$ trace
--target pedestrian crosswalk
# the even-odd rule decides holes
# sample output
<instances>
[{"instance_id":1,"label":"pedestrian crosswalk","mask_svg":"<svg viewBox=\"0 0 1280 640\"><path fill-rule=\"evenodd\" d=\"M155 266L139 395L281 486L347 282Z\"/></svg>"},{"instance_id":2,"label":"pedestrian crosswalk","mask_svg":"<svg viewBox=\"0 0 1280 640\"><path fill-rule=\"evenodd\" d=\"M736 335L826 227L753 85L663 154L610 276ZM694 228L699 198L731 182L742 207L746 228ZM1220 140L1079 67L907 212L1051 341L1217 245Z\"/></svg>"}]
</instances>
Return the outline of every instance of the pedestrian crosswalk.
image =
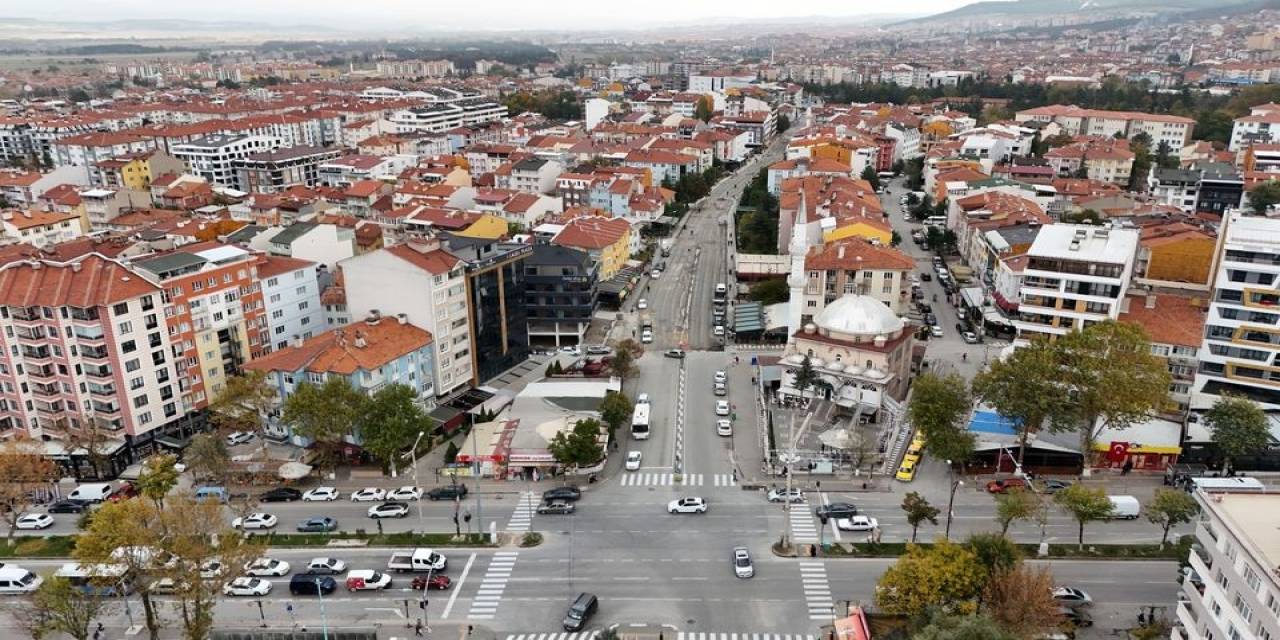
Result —
<instances>
[{"instance_id":1,"label":"pedestrian crosswalk","mask_svg":"<svg viewBox=\"0 0 1280 640\"><path fill-rule=\"evenodd\" d=\"M811 634L795 633L721 633L699 632L676 632L665 636L671 640L816 640L816 636ZM586 632L510 634L505 636L505 640L595 640L601 634L600 630Z\"/></svg>"},{"instance_id":2,"label":"pedestrian crosswalk","mask_svg":"<svg viewBox=\"0 0 1280 640\"><path fill-rule=\"evenodd\" d=\"M706 474L694 473L680 474L656 472L636 472L623 475L620 482L622 486L705 486L724 487L737 487L737 480L734 474Z\"/></svg>"},{"instance_id":3,"label":"pedestrian crosswalk","mask_svg":"<svg viewBox=\"0 0 1280 640\"><path fill-rule=\"evenodd\" d=\"M531 526L533 516L539 503L539 499L536 493L532 492L527 492L522 494L508 522L507 531L518 532L525 532L529 530Z\"/></svg>"},{"instance_id":4,"label":"pedestrian crosswalk","mask_svg":"<svg viewBox=\"0 0 1280 640\"><path fill-rule=\"evenodd\" d=\"M831 621L834 617L834 605L824 563L820 561L799 561L803 589L811 620Z\"/></svg>"},{"instance_id":5,"label":"pedestrian crosswalk","mask_svg":"<svg viewBox=\"0 0 1280 640\"><path fill-rule=\"evenodd\" d=\"M788 514L789 525L793 543L819 543L819 536L812 513L807 502L800 502L789 505Z\"/></svg>"},{"instance_id":6,"label":"pedestrian crosswalk","mask_svg":"<svg viewBox=\"0 0 1280 640\"><path fill-rule=\"evenodd\" d=\"M491 620L496 614L497 608L510 576L519 551L501 551L495 553L488 566L475 597L472 602L468 615L469 620Z\"/></svg>"}]
</instances>

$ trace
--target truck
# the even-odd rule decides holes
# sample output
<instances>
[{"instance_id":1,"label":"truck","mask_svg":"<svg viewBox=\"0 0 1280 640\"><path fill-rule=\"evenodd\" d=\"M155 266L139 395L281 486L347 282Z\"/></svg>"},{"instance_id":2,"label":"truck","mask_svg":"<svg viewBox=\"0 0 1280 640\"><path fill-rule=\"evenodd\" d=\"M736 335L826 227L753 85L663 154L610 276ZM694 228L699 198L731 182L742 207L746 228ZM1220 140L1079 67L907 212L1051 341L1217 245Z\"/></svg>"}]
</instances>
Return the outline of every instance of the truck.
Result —
<instances>
[{"instance_id":1,"label":"truck","mask_svg":"<svg viewBox=\"0 0 1280 640\"><path fill-rule=\"evenodd\" d=\"M113 492L115 487L110 483L85 483L77 486L67 497L73 500L78 500L82 502L88 502L99 503L105 501Z\"/></svg>"},{"instance_id":2,"label":"truck","mask_svg":"<svg viewBox=\"0 0 1280 640\"><path fill-rule=\"evenodd\" d=\"M1107 496L1112 504L1112 510L1109 517L1113 519L1135 519L1139 517L1140 511L1140 503L1136 497L1124 495Z\"/></svg>"},{"instance_id":3,"label":"truck","mask_svg":"<svg viewBox=\"0 0 1280 640\"><path fill-rule=\"evenodd\" d=\"M411 551L398 551L393 553L387 564L388 570L400 573L415 572L444 571L447 565L447 558L429 548L418 548Z\"/></svg>"}]
</instances>

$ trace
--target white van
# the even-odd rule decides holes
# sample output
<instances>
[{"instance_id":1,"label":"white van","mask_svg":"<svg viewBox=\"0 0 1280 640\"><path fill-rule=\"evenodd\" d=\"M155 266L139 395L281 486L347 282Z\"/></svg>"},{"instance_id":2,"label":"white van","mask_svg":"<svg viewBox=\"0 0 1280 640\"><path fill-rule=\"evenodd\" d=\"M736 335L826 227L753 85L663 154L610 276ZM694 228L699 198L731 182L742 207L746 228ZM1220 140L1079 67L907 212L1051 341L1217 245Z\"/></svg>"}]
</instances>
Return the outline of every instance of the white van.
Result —
<instances>
[{"instance_id":1,"label":"white van","mask_svg":"<svg viewBox=\"0 0 1280 640\"><path fill-rule=\"evenodd\" d=\"M42 583L43 579L31 571L11 563L0 564L0 594L26 594L35 591Z\"/></svg>"},{"instance_id":2,"label":"white van","mask_svg":"<svg viewBox=\"0 0 1280 640\"><path fill-rule=\"evenodd\" d=\"M947 224L947 216L930 216L923 219L923 224L927 226L931 226L945 229Z\"/></svg>"},{"instance_id":3,"label":"white van","mask_svg":"<svg viewBox=\"0 0 1280 640\"><path fill-rule=\"evenodd\" d=\"M1112 511L1109 517L1115 519L1135 519L1139 517L1140 511L1140 503L1136 497L1124 495L1108 496L1112 504Z\"/></svg>"},{"instance_id":4,"label":"white van","mask_svg":"<svg viewBox=\"0 0 1280 640\"><path fill-rule=\"evenodd\" d=\"M69 499L97 503L103 502L115 491L111 483L89 483L79 485L67 496Z\"/></svg>"}]
</instances>

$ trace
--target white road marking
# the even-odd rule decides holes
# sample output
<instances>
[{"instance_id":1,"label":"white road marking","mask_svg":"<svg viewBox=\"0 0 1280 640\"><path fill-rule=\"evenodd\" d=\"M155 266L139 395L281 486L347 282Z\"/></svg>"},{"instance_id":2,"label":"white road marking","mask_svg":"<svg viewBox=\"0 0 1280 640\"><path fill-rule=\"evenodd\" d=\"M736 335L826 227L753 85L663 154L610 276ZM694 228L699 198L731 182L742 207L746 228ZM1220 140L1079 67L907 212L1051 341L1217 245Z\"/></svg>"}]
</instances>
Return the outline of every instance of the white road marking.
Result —
<instances>
[{"instance_id":1,"label":"white road marking","mask_svg":"<svg viewBox=\"0 0 1280 640\"><path fill-rule=\"evenodd\" d=\"M460 577L453 586L452 593L442 614L441 619L447 619L452 609L472 566L477 554L472 552L469 558Z\"/></svg>"}]
</instances>

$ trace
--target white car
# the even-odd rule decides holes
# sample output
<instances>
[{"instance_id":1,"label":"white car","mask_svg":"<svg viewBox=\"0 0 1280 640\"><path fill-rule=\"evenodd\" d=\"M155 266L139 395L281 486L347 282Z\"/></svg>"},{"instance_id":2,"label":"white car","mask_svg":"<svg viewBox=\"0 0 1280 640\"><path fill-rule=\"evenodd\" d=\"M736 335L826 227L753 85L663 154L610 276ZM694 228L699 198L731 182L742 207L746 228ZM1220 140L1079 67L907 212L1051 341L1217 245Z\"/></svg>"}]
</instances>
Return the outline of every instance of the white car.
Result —
<instances>
[{"instance_id":1,"label":"white car","mask_svg":"<svg viewBox=\"0 0 1280 640\"><path fill-rule=\"evenodd\" d=\"M736 547L733 551L733 560L735 573L736 577L745 579L753 577L754 573L753 564L748 551L745 547Z\"/></svg>"},{"instance_id":2,"label":"white car","mask_svg":"<svg viewBox=\"0 0 1280 640\"><path fill-rule=\"evenodd\" d=\"M732 424L730 420L724 419L719 419L717 423L716 431L718 436L732 436L733 434Z\"/></svg>"},{"instance_id":3,"label":"white car","mask_svg":"<svg viewBox=\"0 0 1280 640\"><path fill-rule=\"evenodd\" d=\"M347 569L347 563L340 559L329 557L321 557L310 560L306 566L305 573L309 575L332 575L344 573Z\"/></svg>"},{"instance_id":4,"label":"white car","mask_svg":"<svg viewBox=\"0 0 1280 640\"><path fill-rule=\"evenodd\" d=\"M673 514L698 513L705 513L708 508L708 504L705 499L698 497L685 497L669 502L668 507L668 513Z\"/></svg>"},{"instance_id":5,"label":"white car","mask_svg":"<svg viewBox=\"0 0 1280 640\"><path fill-rule=\"evenodd\" d=\"M640 451L630 451L627 455L625 463L625 469L628 471L635 471L640 469L642 454Z\"/></svg>"},{"instance_id":6,"label":"white car","mask_svg":"<svg viewBox=\"0 0 1280 640\"><path fill-rule=\"evenodd\" d=\"M214 579L223 575L227 570L220 560L209 560L201 565L199 571L201 579Z\"/></svg>"},{"instance_id":7,"label":"white car","mask_svg":"<svg viewBox=\"0 0 1280 640\"><path fill-rule=\"evenodd\" d=\"M25 530L43 529L53 525L54 521L53 517L44 513L38 513L34 514L25 514L19 517L16 523L16 529Z\"/></svg>"},{"instance_id":8,"label":"white car","mask_svg":"<svg viewBox=\"0 0 1280 640\"><path fill-rule=\"evenodd\" d=\"M717 416L728 416L730 413L730 406L728 401L720 400L716 402L715 412Z\"/></svg>"},{"instance_id":9,"label":"white car","mask_svg":"<svg viewBox=\"0 0 1280 640\"><path fill-rule=\"evenodd\" d=\"M647 300L644 298L640 298L637 303L636 308L639 310L644 310L648 308Z\"/></svg>"},{"instance_id":10,"label":"white car","mask_svg":"<svg viewBox=\"0 0 1280 640\"><path fill-rule=\"evenodd\" d=\"M265 513L254 513L242 518L237 518L232 521L233 528L238 528L246 530L255 529L267 529L274 528L278 522L277 518L273 515Z\"/></svg>"},{"instance_id":11,"label":"white car","mask_svg":"<svg viewBox=\"0 0 1280 640\"><path fill-rule=\"evenodd\" d=\"M351 500L356 502L365 501L382 501L386 499L386 490L378 488L366 488L356 491L351 494Z\"/></svg>"},{"instance_id":12,"label":"white car","mask_svg":"<svg viewBox=\"0 0 1280 640\"><path fill-rule=\"evenodd\" d=\"M246 563L244 567L244 571L246 575L254 577L271 577L288 575L290 568L290 564L282 560L267 557L263 557Z\"/></svg>"},{"instance_id":13,"label":"white car","mask_svg":"<svg viewBox=\"0 0 1280 640\"><path fill-rule=\"evenodd\" d=\"M408 505L404 503L393 502L373 506L368 509L367 515L371 518L385 518L394 517L401 518L407 516L410 510Z\"/></svg>"},{"instance_id":14,"label":"white car","mask_svg":"<svg viewBox=\"0 0 1280 640\"><path fill-rule=\"evenodd\" d=\"M970 344L974 344L978 342L978 338L976 334L970 331L963 331L962 334L962 338L964 342Z\"/></svg>"},{"instance_id":15,"label":"white car","mask_svg":"<svg viewBox=\"0 0 1280 640\"><path fill-rule=\"evenodd\" d=\"M337 499L340 495L337 489L333 487L322 486L311 489L305 492L302 497L302 501L332 501Z\"/></svg>"},{"instance_id":16,"label":"white car","mask_svg":"<svg viewBox=\"0 0 1280 640\"><path fill-rule=\"evenodd\" d=\"M662 271L658 269L651 270L650 277L653 279L660 279L661 275L662 275Z\"/></svg>"},{"instance_id":17,"label":"white car","mask_svg":"<svg viewBox=\"0 0 1280 640\"><path fill-rule=\"evenodd\" d=\"M581 356L581 350L576 346L567 346L559 348L562 353L574 356Z\"/></svg>"},{"instance_id":18,"label":"white car","mask_svg":"<svg viewBox=\"0 0 1280 640\"><path fill-rule=\"evenodd\" d=\"M645 344L652 343L653 341L653 335L651 331L646 330L642 333L641 338L641 342Z\"/></svg>"},{"instance_id":19,"label":"white car","mask_svg":"<svg viewBox=\"0 0 1280 640\"><path fill-rule=\"evenodd\" d=\"M349 591L362 590L381 590L389 587L392 583L392 579L388 574L373 570L352 570L347 574L346 585Z\"/></svg>"},{"instance_id":20,"label":"white car","mask_svg":"<svg viewBox=\"0 0 1280 640\"><path fill-rule=\"evenodd\" d=\"M727 381L727 372L723 370L717 370L714 375L714 382L719 383L723 383Z\"/></svg>"},{"instance_id":21,"label":"white car","mask_svg":"<svg viewBox=\"0 0 1280 640\"><path fill-rule=\"evenodd\" d=\"M872 531L878 527L878 521L874 518L864 515L855 515L848 518L842 518L836 519L835 524L836 528L847 531Z\"/></svg>"},{"instance_id":22,"label":"white car","mask_svg":"<svg viewBox=\"0 0 1280 640\"><path fill-rule=\"evenodd\" d=\"M930 335L935 338L940 338L944 337L944 333L940 326L936 325L932 325L930 328Z\"/></svg>"},{"instance_id":23,"label":"white car","mask_svg":"<svg viewBox=\"0 0 1280 640\"><path fill-rule=\"evenodd\" d=\"M253 577L237 577L224 587L224 594L231 596L263 596L270 593L272 586L269 581Z\"/></svg>"},{"instance_id":24,"label":"white car","mask_svg":"<svg viewBox=\"0 0 1280 640\"><path fill-rule=\"evenodd\" d=\"M713 335L717 337L721 337L725 335L725 328L721 325L715 325L713 331Z\"/></svg>"},{"instance_id":25,"label":"white car","mask_svg":"<svg viewBox=\"0 0 1280 640\"><path fill-rule=\"evenodd\" d=\"M799 503L804 501L804 495L802 490L798 488L784 489L786 488L775 488L769 492L767 498L769 502L786 502Z\"/></svg>"},{"instance_id":26,"label":"white car","mask_svg":"<svg viewBox=\"0 0 1280 640\"><path fill-rule=\"evenodd\" d=\"M226 436L226 444L229 446L235 446L241 444L247 443L253 440L256 436L251 432L237 431L231 433Z\"/></svg>"},{"instance_id":27,"label":"white car","mask_svg":"<svg viewBox=\"0 0 1280 640\"><path fill-rule=\"evenodd\" d=\"M423 493L420 488L411 486L402 486L387 493L386 498L388 500L402 501L419 500Z\"/></svg>"}]
</instances>

